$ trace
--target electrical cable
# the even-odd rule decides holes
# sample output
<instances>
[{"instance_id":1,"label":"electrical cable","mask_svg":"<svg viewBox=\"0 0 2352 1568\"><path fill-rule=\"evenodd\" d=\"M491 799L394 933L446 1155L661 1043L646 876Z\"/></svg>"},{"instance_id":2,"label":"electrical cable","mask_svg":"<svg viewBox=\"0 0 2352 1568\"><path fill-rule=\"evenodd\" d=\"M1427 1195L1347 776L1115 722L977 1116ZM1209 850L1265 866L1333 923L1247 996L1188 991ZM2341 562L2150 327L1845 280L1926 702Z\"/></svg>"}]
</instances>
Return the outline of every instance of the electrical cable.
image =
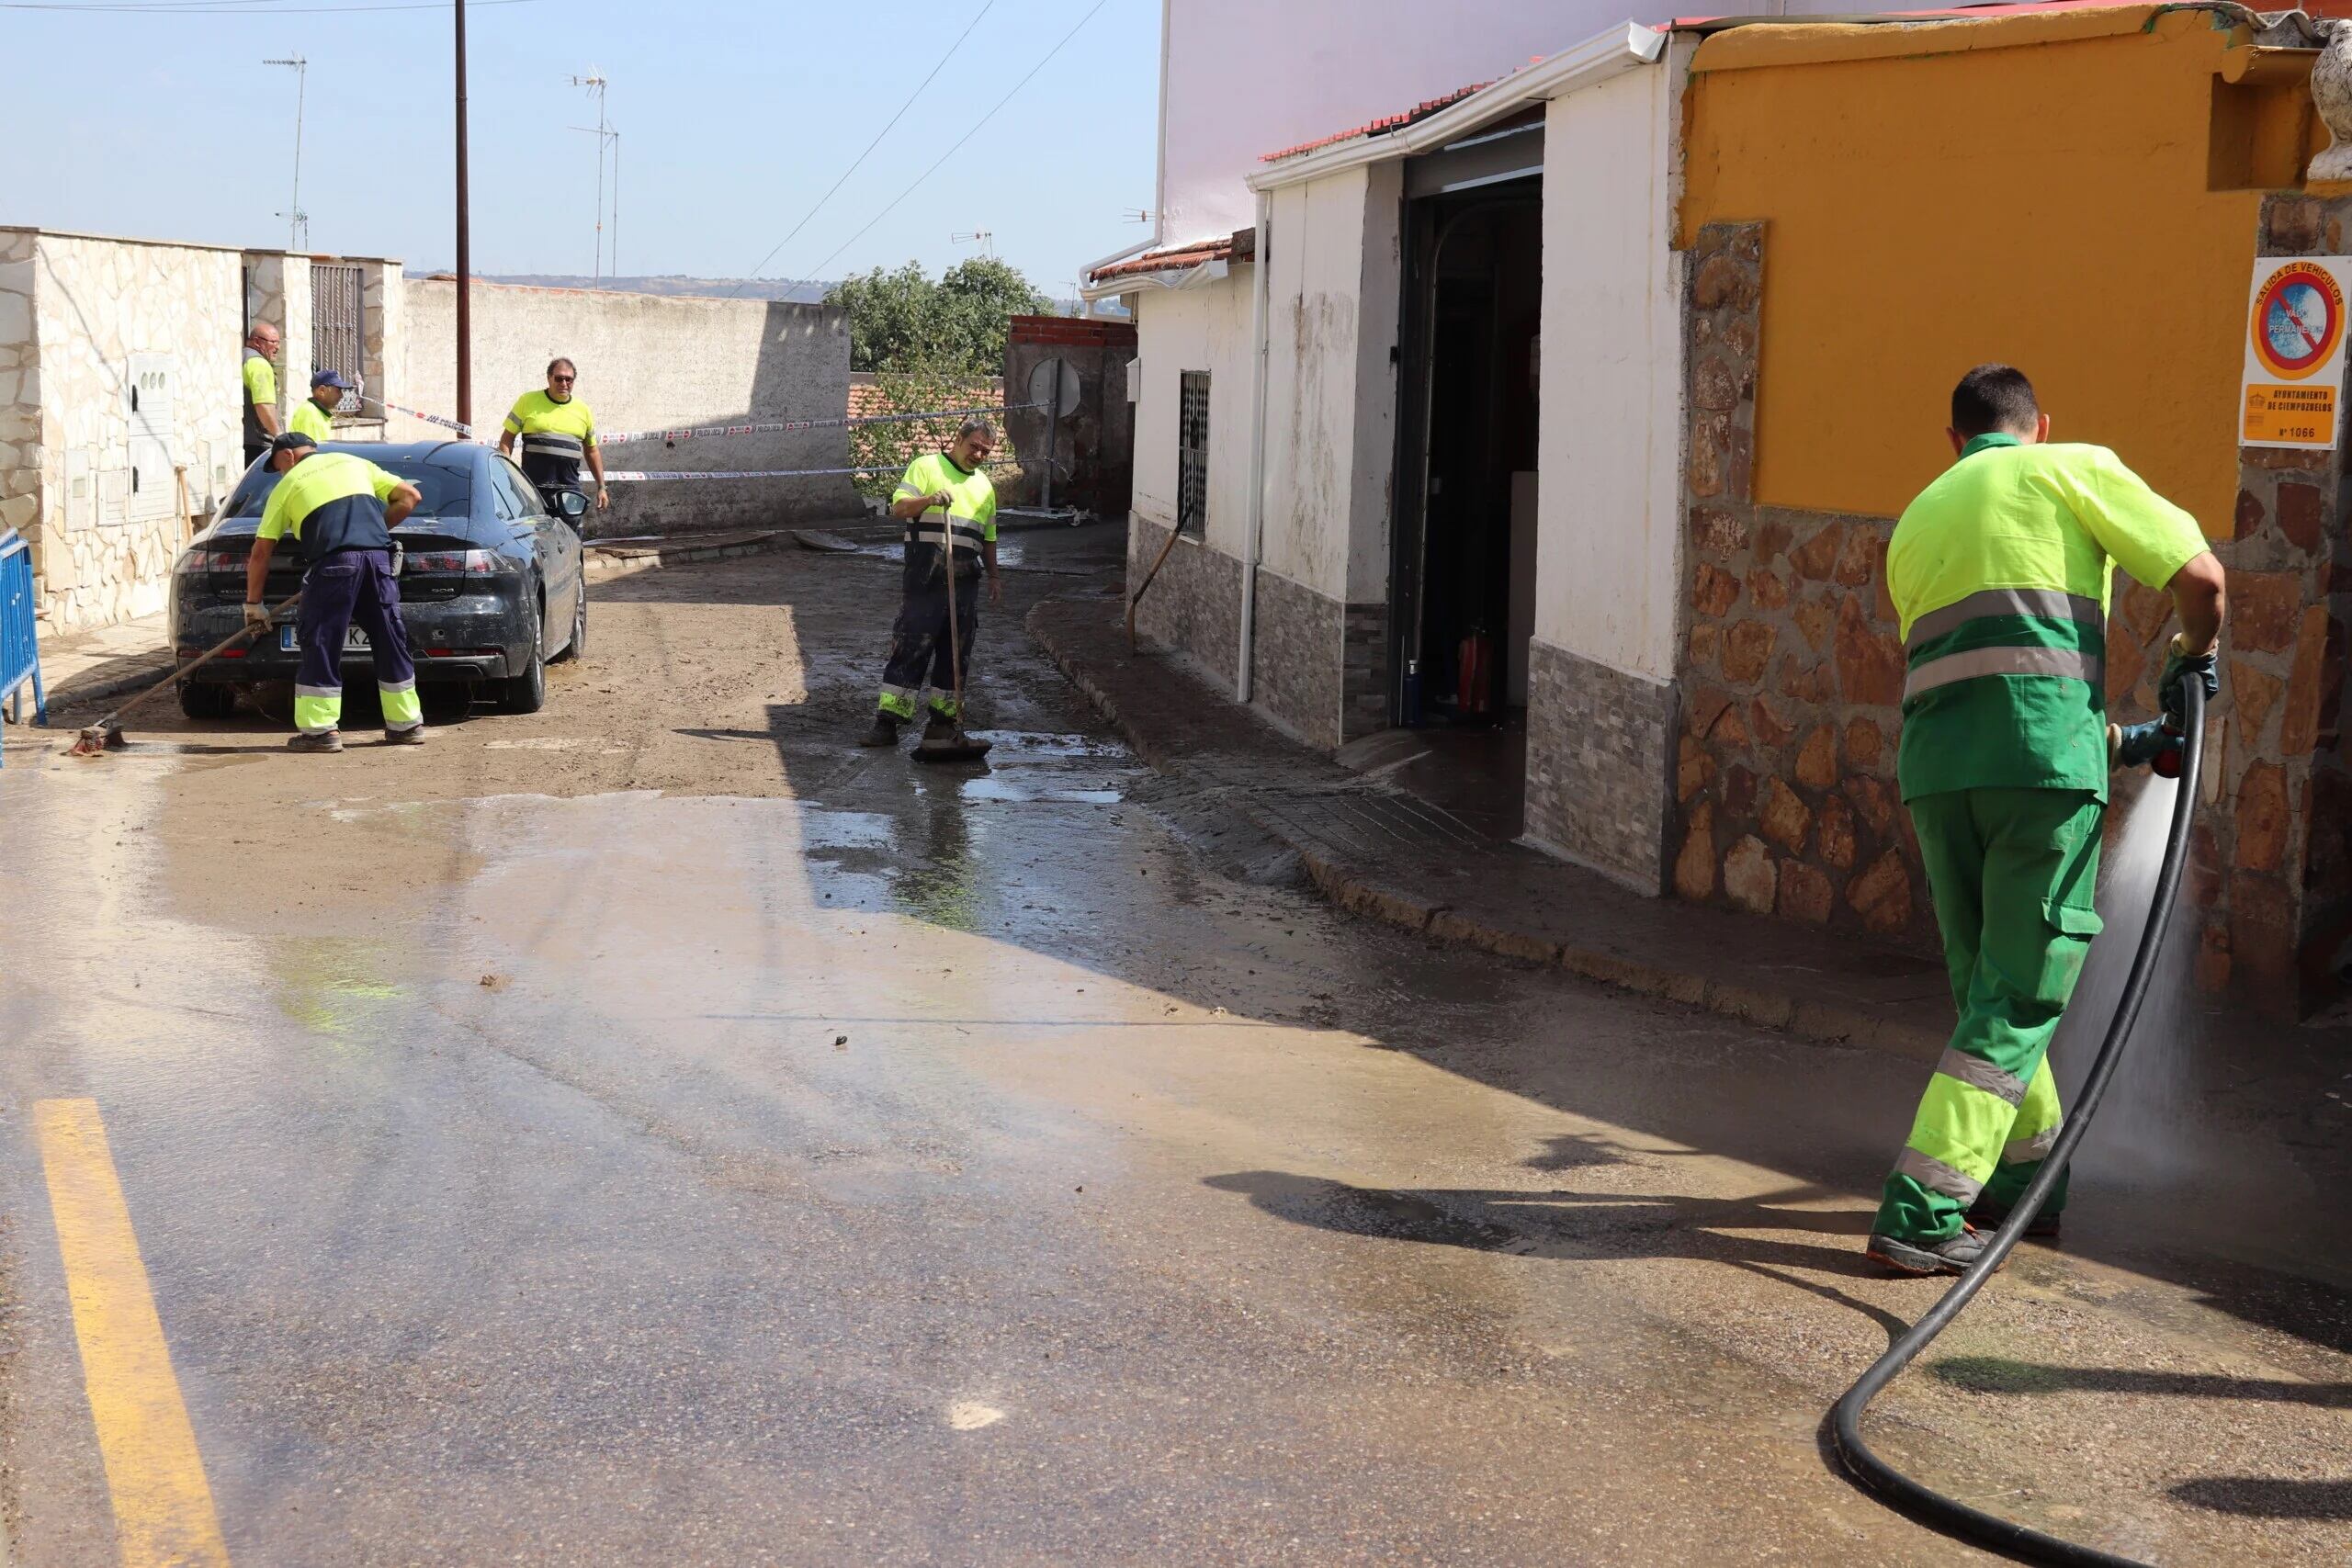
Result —
<instances>
[{"instance_id":1,"label":"electrical cable","mask_svg":"<svg viewBox=\"0 0 2352 1568\"><path fill-rule=\"evenodd\" d=\"M1942 1533L2023 1561L2071 1568L2148 1568L2141 1561L2062 1540L1941 1495L1894 1469L1872 1451L1860 1436L1860 1420L1871 1400L1951 1323L1999 1267L2038 1213L2086 1132L2124 1051L2167 933L2188 852L2200 770L2205 695L2200 681L2183 681L2184 734L2180 779L2150 913L2115 1010L2075 1109L2032 1182L1984 1251L1946 1294L1860 1376L1831 1409L1831 1425L1837 1452L1853 1476L1894 1508Z\"/></svg>"},{"instance_id":2,"label":"electrical cable","mask_svg":"<svg viewBox=\"0 0 2352 1568\"><path fill-rule=\"evenodd\" d=\"M838 248L812 269L811 280L899 206L978 133L1024 86L1046 68L1109 1L1098 0L1064 37L986 113L936 161Z\"/></svg>"},{"instance_id":3,"label":"electrical cable","mask_svg":"<svg viewBox=\"0 0 2352 1568\"><path fill-rule=\"evenodd\" d=\"M979 11L932 69L852 164L778 243L729 292L729 298L739 294L796 236L842 186L909 110L992 8L996 0L986 0Z\"/></svg>"}]
</instances>

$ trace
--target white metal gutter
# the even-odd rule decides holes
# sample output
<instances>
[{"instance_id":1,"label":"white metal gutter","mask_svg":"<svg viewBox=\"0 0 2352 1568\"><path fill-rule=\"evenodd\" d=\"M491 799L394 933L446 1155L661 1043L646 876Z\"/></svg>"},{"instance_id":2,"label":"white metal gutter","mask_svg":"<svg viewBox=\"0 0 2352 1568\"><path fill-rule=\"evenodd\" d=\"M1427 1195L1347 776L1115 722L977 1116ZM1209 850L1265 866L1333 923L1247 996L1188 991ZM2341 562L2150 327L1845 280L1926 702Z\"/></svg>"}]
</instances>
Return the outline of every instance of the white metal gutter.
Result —
<instances>
[{"instance_id":1,"label":"white metal gutter","mask_svg":"<svg viewBox=\"0 0 2352 1568\"><path fill-rule=\"evenodd\" d=\"M1246 181L1252 191L1264 192L1366 164L1408 156L1446 145L1514 111L1599 84L1639 66L1656 63L1663 55L1670 32L1628 21L1518 72L1425 118L1395 130L1362 136L1265 167Z\"/></svg>"}]
</instances>

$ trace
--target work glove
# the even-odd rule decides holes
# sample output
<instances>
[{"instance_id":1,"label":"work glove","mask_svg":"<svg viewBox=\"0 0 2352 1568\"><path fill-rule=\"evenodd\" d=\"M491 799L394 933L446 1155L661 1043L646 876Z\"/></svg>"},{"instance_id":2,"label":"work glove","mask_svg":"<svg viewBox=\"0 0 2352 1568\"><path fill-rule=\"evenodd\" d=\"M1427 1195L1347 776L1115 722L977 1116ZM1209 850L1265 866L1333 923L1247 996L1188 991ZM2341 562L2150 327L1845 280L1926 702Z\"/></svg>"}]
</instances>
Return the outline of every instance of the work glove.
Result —
<instances>
[{"instance_id":1,"label":"work glove","mask_svg":"<svg viewBox=\"0 0 2352 1568\"><path fill-rule=\"evenodd\" d=\"M270 613L264 604L257 603L245 603L243 607L243 626L246 631L257 635L267 631L271 624Z\"/></svg>"},{"instance_id":2,"label":"work glove","mask_svg":"<svg viewBox=\"0 0 2352 1568\"><path fill-rule=\"evenodd\" d=\"M2159 704L2165 714L2179 720L2185 714L2184 682L2193 678L2200 682L2209 705L2219 694L2219 683L2216 651L2191 656L2186 652L2185 638L2177 633L2170 643L2158 682Z\"/></svg>"},{"instance_id":3,"label":"work glove","mask_svg":"<svg viewBox=\"0 0 2352 1568\"><path fill-rule=\"evenodd\" d=\"M2132 725L2109 727L2110 768L2153 766L2168 777L2177 773L2177 757L2185 742L2180 730L2168 728L2161 719ZM2171 769L2165 768L2162 761L2168 757L2176 759Z\"/></svg>"}]
</instances>

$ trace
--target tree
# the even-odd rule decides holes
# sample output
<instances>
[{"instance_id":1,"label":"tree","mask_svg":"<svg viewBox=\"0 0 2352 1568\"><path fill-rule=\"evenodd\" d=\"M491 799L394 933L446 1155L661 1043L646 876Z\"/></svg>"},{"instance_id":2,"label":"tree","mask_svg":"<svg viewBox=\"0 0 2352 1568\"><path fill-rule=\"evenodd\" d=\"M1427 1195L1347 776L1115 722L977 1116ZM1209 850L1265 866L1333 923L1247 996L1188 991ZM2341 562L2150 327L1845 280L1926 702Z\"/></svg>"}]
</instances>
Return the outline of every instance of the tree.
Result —
<instances>
[{"instance_id":1,"label":"tree","mask_svg":"<svg viewBox=\"0 0 2352 1568\"><path fill-rule=\"evenodd\" d=\"M850 317L853 370L990 375L1001 373L1011 315L1052 312L1053 303L1012 265L993 256L974 256L932 280L914 261L890 272L879 268L845 279L828 290L824 302L846 308Z\"/></svg>"}]
</instances>

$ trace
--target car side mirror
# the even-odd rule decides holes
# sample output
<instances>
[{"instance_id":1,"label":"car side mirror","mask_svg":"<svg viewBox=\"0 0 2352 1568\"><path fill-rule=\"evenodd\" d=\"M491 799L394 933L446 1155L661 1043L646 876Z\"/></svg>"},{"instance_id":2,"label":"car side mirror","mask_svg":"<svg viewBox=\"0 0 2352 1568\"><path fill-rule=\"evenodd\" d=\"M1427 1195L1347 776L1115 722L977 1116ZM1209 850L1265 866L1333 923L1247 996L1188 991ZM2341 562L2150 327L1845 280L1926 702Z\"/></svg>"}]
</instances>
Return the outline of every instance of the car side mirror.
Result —
<instances>
[{"instance_id":1,"label":"car side mirror","mask_svg":"<svg viewBox=\"0 0 2352 1568\"><path fill-rule=\"evenodd\" d=\"M586 515L590 508L590 499L584 492L571 490L562 490L556 492L553 499L558 515L575 525Z\"/></svg>"}]
</instances>

